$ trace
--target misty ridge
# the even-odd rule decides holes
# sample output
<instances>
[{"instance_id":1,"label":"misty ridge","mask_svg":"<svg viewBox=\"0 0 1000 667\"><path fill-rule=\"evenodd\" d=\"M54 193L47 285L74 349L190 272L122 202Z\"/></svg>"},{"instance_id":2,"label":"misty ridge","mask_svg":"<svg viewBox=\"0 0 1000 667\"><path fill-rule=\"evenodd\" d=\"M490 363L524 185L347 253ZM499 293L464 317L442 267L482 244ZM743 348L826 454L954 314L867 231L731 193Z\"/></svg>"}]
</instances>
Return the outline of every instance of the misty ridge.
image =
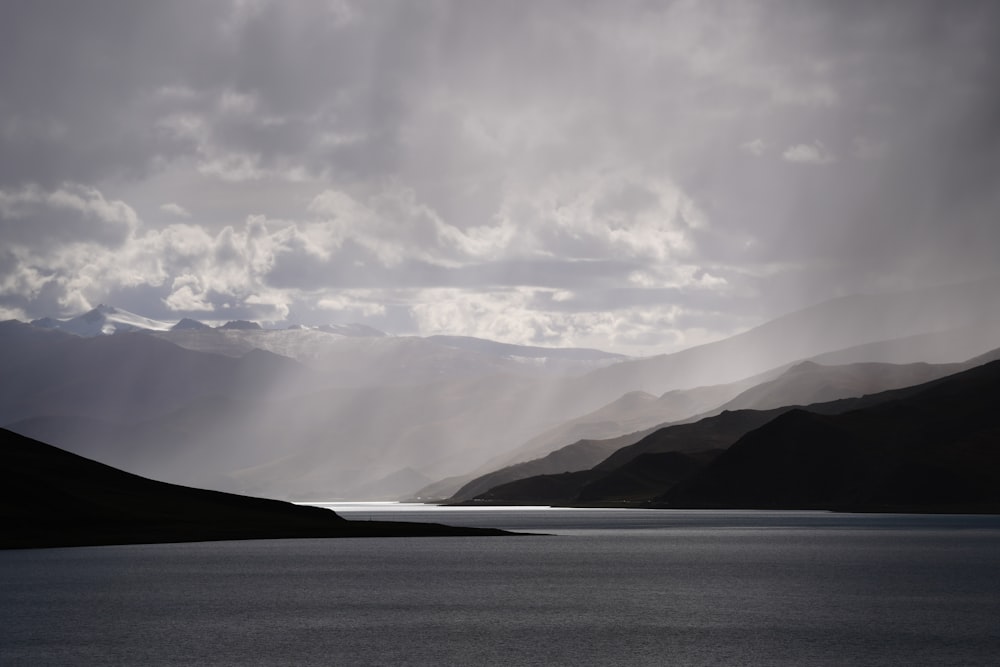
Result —
<instances>
[{"instance_id":1,"label":"misty ridge","mask_svg":"<svg viewBox=\"0 0 1000 667\"><path fill-rule=\"evenodd\" d=\"M213 328L192 319L164 323L106 305L71 319L0 322L0 427L143 477L201 488L293 500L399 500L565 504L640 503L683 506L862 506L877 493L801 498L792 493L755 496L734 469L761 479L760 465L781 479L812 479L833 465L863 473L869 486L905 486L877 435L897 421L851 417L852 411L890 400L870 398L958 376L991 361L1000 345L1000 281L995 279L912 291L843 297L786 315L731 337L666 355L632 358L591 349L529 347L459 336L393 336L364 325L342 324L274 330L243 320ZM856 452L849 462L759 462L743 442L754 438ZM980 438L987 453L955 455L955 461L975 461L988 477L996 438L992 420L955 417L976 426L962 438ZM964 477L946 448L905 464L925 476L912 484L934 486L930 457L949 468L952 488ZM787 426L798 414L790 406L811 406L832 420ZM883 462L879 478L864 461L873 457ZM970 506L992 498L974 494L959 500ZM897 420L900 426L916 422L908 407ZM932 399L924 400L921 415L938 410ZM726 458L730 449L745 457L739 465ZM692 482L695 474L714 474L713 481Z\"/></svg>"}]
</instances>

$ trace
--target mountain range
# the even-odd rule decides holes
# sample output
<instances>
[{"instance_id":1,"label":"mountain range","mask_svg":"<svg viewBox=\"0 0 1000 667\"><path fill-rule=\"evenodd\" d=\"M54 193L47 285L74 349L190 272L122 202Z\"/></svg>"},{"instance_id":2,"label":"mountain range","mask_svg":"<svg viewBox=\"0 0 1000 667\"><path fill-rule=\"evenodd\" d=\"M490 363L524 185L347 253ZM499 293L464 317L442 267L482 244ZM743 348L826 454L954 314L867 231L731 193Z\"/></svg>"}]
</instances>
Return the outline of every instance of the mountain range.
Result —
<instances>
[{"instance_id":1,"label":"mountain range","mask_svg":"<svg viewBox=\"0 0 1000 667\"><path fill-rule=\"evenodd\" d=\"M356 324L268 329L243 321L216 328L193 320L160 323L107 305L71 319L0 322L0 426L148 478L232 492L301 499L472 499L502 483L545 474L584 472L669 424L682 424L728 411L759 410L869 394L954 374L958 364L995 348L1000 340L1000 280L901 293L844 297L792 313L735 336L668 355L634 359L588 349L531 347L457 336L393 336Z\"/></svg>"},{"instance_id":2,"label":"mountain range","mask_svg":"<svg viewBox=\"0 0 1000 667\"><path fill-rule=\"evenodd\" d=\"M828 509L863 511L1000 511L1000 421L993 405L1000 389L1000 364L998 352L967 362L965 370L916 385L861 396L800 406L792 404L777 408L728 410L693 422L663 427L615 451L594 466L574 472L534 475L502 483L471 498L473 503L648 506L653 507Z\"/></svg>"}]
</instances>

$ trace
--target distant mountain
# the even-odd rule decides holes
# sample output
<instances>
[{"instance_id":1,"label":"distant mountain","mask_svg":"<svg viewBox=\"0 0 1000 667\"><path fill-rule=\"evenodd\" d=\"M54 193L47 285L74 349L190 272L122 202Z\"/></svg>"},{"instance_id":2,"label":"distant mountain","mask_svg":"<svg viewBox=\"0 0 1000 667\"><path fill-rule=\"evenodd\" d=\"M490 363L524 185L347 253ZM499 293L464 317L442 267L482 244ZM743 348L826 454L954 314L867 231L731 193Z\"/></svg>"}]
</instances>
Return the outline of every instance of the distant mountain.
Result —
<instances>
[{"instance_id":1,"label":"distant mountain","mask_svg":"<svg viewBox=\"0 0 1000 667\"><path fill-rule=\"evenodd\" d=\"M0 425L132 472L164 480L233 491L302 498L384 498L389 492L407 495L430 480L480 465L511 441L521 441L574 409L576 397L565 389L572 381L521 370L517 362L494 359L414 338L349 338L316 331L189 330L148 333L133 332L87 338L10 321L0 325ZM260 341L293 345L318 339L338 350L333 363L314 362L309 366L258 348ZM210 351L214 346L244 352L241 358L179 347L169 342L178 338L193 338ZM416 474L390 477L408 467Z\"/></svg>"},{"instance_id":2,"label":"distant mountain","mask_svg":"<svg viewBox=\"0 0 1000 667\"><path fill-rule=\"evenodd\" d=\"M554 503L572 505L645 504L667 507L768 508L807 508L894 511L1000 511L1000 419L993 405L1000 389L1000 360L916 386L807 406L725 412L693 423L663 427L631 446L622 448L592 469L553 475L541 475L499 485L477 496L472 502L511 504Z\"/></svg>"},{"instance_id":3,"label":"distant mountain","mask_svg":"<svg viewBox=\"0 0 1000 667\"><path fill-rule=\"evenodd\" d=\"M59 331L40 329L15 321L0 322L0 372L5 381L0 384L0 425L31 417L60 415L129 422L167 413L200 397L219 395L250 397L286 391L297 386L306 391L312 385L311 373L294 361L258 350L237 359L187 350L143 333L134 332L84 338Z\"/></svg>"},{"instance_id":4,"label":"distant mountain","mask_svg":"<svg viewBox=\"0 0 1000 667\"><path fill-rule=\"evenodd\" d=\"M463 488L450 502L482 502L500 504L533 504L549 502L558 497L558 504L581 504L580 496L589 485L605 479L620 477L619 470L624 470L626 475L630 475L635 465L631 463L642 457L644 466L663 464L674 465L675 459L659 456L666 453L696 455L691 461L704 461L703 452L727 448L748 432L763 425L792 407L765 411L748 410L727 412L691 423L666 426L655 430L632 444L616 449L594 466L588 469L556 474L550 473L511 480L480 492L473 497ZM615 489L618 495L607 497L588 494L588 503L647 500L662 494L669 486L653 487L651 493L644 481L644 491L633 488ZM647 475L663 479L672 479L673 470L649 471ZM471 482L466 488L474 488Z\"/></svg>"},{"instance_id":5,"label":"distant mountain","mask_svg":"<svg viewBox=\"0 0 1000 667\"><path fill-rule=\"evenodd\" d=\"M326 324L315 327L317 330L344 336L364 338L367 337L374 337L379 338L388 336L385 332L363 324L351 323L353 324Z\"/></svg>"},{"instance_id":6,"label":"distant mountain","mask_svg":"<svg viewBox=\"0 0 1000 667\"><path fill-rule=\"evenodd\" d=\"M789 405L807 405L921 384L959 371L965 367L962 363L940 364L917 363L909 364L857 363L832 366L806 361L796 364L774 379L753 386L720 406L718 410L732 410L751 409L762 410Z\"/></svg>"},{"instance_id":7,"label":"distant mountain","mask_svg":"<svg viewBox=\"0 0 1000 667\"><path fill-rule=\"evenodd\" d=\"M481 475L454 480L454 484L441 488L435 485L428 485L415 493L415 499L422 501L442 500L452 503L486 497L499 487L524 479L587 471L620 448L633 443L649 432L644 432L603 440L581 440L552 452L541 458L510 465ZM541 488L545 484L541 484L531 488Z\"/></svg>"},{"instance_id":8,"label":"distant mountain","mask_svg":"<svg viewBox=\"0 0 1000 667\"><path fill-rule=\"evenodd\" d=\"M450 347L484 353L494 356L504 356L513 358L550 359L562 359L600 361L622 360L628 358L626 355L609 353L600 350L585 348L552 348L502 343L485 339L464 336L434 335L426 339Z\"/></svg>"},{"instance_id":9,"label":"distant mountain","mask_svg":"<svg viewBox=\"0 0 1000 667\"><path fill-rule=\"evenodd\" d=\"M589 355L561 355L558 349L550 350L552 357L538 356L539 352L521 355L508 355L509 349L521 347L504 345L467 347L442 344L436 337L395 336L377 335L350 326L274 330L218 329L208 331L177 331L159 332L154 335L184 348L239 357L255 347L294 359L324 374L340 386L406 385L496 375L548 376L579 375L616 361L620 356L610 355L596 359Z\"/></svg>"},{"instance_id":10,"label":"distant mountain","mask_svg":"<svg viewBox=\"0 0 1000 667\"><path fill-rule=\"evenodd\" d=\"M825 365L837 365L868 362L903 364L924 362L936 364L956 362L995 348L1000 340L1000 328L996 323L997 315L991 312L984 312L980 322L953 327L949 322L946 327L933 332L911 335L863 344L811 356L809 360Z\"/></svg>"},{"instance_id":11,"label":"distant mountain","mask_svg":"<svg viewBox=\"0 0 1000 667\"><path fill-rule=\"evenodd\" d=\"M1000 416L996 409L996 398L1000 393L1000 361L995 361L920 387L918 391L873 406L830 416L803 409L792 410L744 436L701 472L677 485L660 498L659 505L677 507L821 508L872 511L1000 511Z\"/></svg>"},{"instance_id":12,"label":"distant mountain","mask_svg":"<svg viewBox=\"0 0 1000 667\"><path fill-rule=\"evenodd\" d=\"M721 454L725 450L711 449L692 452L672 451L642 454L620 467L610 471L593 469L557 474L542 475L516 480L493 488L474 499L479 503L513 505L536 504L586 506L590 505L603 506L613 503L632 505L643 503L702 469Z\"/></svg>"},{"instance_id":13,"label":"distant mountain","mask_svg":"<svg viewBox=\"0 0 1000 667\"><path fill-rule=\"evenodd\" d=\"M65 320L59 320L51 318L44 318L32 321L32 325L44 328L55 329L79 336L88 337L132 331L167 331L173 326L169 323L150 319L124 310L102 304L84 314Z\"/></svg>"},{"instance_id":14,"label":"distant mountain","mask_svg":"<svg viewBox=\"0 0 1000 667\"><path fill-rule=\"evenodd\" d=\"M0 452L2 483L0 487L0 548L19 548L248 539L389 536L503 535L504 531L447 527L436 524L346 521L330 510L172 485L145 479L75 455L0 428Z\"/></svg>"},{"instance_id":15,"label":"distant mountain","mask_svg":"<svg viewBox=\"0 0 1000 667\"><path fill-rule=\"evenodd\" d=\"M155 320L112 306L101 304L87 313L67 319L56 319L49 316L30 321L31 326L47 329L54 329L84 337L88 337L135 331L157 332L178 331L206 331L214 328L204 323L190 318L183 318L175 323ZM292 327L288 329L311 330L351 337L385 337L385 333L363 324L326 324L315 327ZM258 331L264 329L259 323L246 320L232 320L216 328L227 331Z\"/></svg>"},{"instance_id":16,"label":"distant mountain","mask_svg":"<svg viewBox=\"0 0 1000 667\"><path fill-rule=\"evenodd\" d=\"M638 388L656 394L675 389L730 383L788 364L832 352L856 348L853 355L843 355L833 363L850 363L860 361L890 361L876 356L877 351L864 349L867 344L928 334L934 334L931 340L923 341L922 351L935 347L939 353L934 362L958 362L995 348L1000 340L1000 277L984 281L897 293L842 297L780 317L735 336L666 355L626 361L593 372L580 381L601 385L614 394L608 400ZM891 359L891 361L928 361L926 357Z\"/></svg>"},{"instance_id":17,"label":"distant mountain","mask_svg":"<svg viewBox=\"0 0 1000 667\"><path fill-rule=\"evenodd\" d=\"M171 327L169 331L204 331L212 328L208 325L196 320L188 318L183 318Z\"/></svg>"},{"instance_id":18,"label":"distant mountain","mask_svg":"<svg viewBox=\"0 0 1000 667\"><path fill-rule=\"evenodd\" d=\"M389 474L381 478L354 489L355 496L377 501L394 501L411 493L413 489L423 487L432 481L429 477L410 467L407 467Z\"/></svg>"},{"instance_id":19,"label":"distant mountain","mask_svg":"<svg viewBox=\"0 0 1000 667\"><path fill-rule=\"evenodd\" d=\"M408 495L426 483L431 474L442 477L453 471L475 467L509 438L523 438L538 426L546 411L531 416L539 398L531 391L539 382L533 378L493 377L416 386L334 387L306 393L269 394L260 386L256 395L221 394L196 396L170 413L127 419L130 402L114 403L115 413L101 412L79 397L66 406L81 405L104 417L87 419L87 412L36 415L6 422L5 426L30 437L46 438L61 447L132 472L162 480L243 493L301 499L384 499L390 480L398 496ZM392 476L407 467L421 475ZM408 489L398 483L407 479L414 485ZM512 421L511 414L524 416Z\"/></svg>"},{"instance_id":20,"label":"distant mountain","mask_svg":"<svg viewBox=\"0 0 1000 667\"><path fill-rule=\"evenodd\" d=\"M621 361L581 376L569 391L578 398L576 416L545 431L471 472L456 476L450 484L431 484L434 492L456 490L459 479L468 482L509 465L545 457L549 452L581 439L597 440L627 433L628 428L644 430L638 419L629 425L616 423L617 419L594 419L586 413L606 407L637 388L649 393L720 387L808 359L824 364L944 362L958 362L994 349L1000 339L1000 277L978 282L898 293L843 297L792 313L730 338L665 355ZM716 406L702 405L701 414L708 414L720 404L736 396L723 394ZM651 413L643 417L650 428L661 406L650 404ZM691 413L664 418L658 423L691 417ZM419 495L431 494L432 489L421 489ZM582 470L590 461L580 461ZM802 396L792 402L804 402Z\"/></svg>"},{"instance_id":21,"label":"distant mountain","mask_svg":"<svg viewBox=\"0 0 1000 667\"><path fill-rule=\"evenodd\" d=\"M683 391L669 392L659 399L645 395L632 394L597 411L571 421L545 433L554 435L548 442L561 438L568 440L576 425L586 426L593 433L627 433L613 438L585 438L538 458L502 467L472 478L454 491L449 500L459 502L482 496L496 486L538 475L549 475L587 470L599 464L607 469L622 465L630 458L641 454L680 450L672 444L660 445L666 436L669 442L695 442L694 450L728 446L751 425L740 426L735 432L725 428L722 439L704 440L689 433L695 426L678 426L673 429L662 429L665 423L684 420L692 416L694 406L707 405L711 409L701 410L703 417L726 411L763 410L784 406L824 402L918 384L947 375L962 368L961 364L917 364L903 365L868 363L839 366L824 366L810 362L802 362L783 371L777 370L734 384ZM632 421L625 420L630 408L636 416ZM626 424L642 428L629 433ZM566 479L558 481L564 489L569 488ZM613 419L599 419L604 415L614 415ZM734 398L719 406L728 395ZM429 491L421 490L417 495L426 496ZM725 423L718 419L708 424Z\"/></svg>"},{"instance_id":22,"label":"distant mountain","mask_svg":"<svg viewBox=\"0 0 1000 667\"><path fill-rule=\"evenodd\" d=\"M430 338L376 335L360 327L285 329L202 329L190 324L173 330L135 331L84 338L59 330L20 325L32 334L0 326L0 423L32 433L59 435L57 444L82 454L100 453L103 461L169 481L205 484L215 488L297 498L350 498L356 493L383 494L386 479L405 496L406 484L486 473L506 465L540 458L583 439L592 443L676 421L711 412L750 387L726 386L760 373L778 372L805 358L846 350L847 362L884 354L899 356L935 349L938 357L954 361L993 349L1000 338L1000 284L984 283L892 295L840 299L795 313L723 341L649 359L625 359L585 350L564 351L456 337ZM605 443L561 451L545 462L589 467L611 447ZM89 332L103 331L112 314L102 310ZM796 399L828 397L802 389L790 392ZM118 312L116 321L139 322ZM789 398L776 393L769 400L781 402ZM393 475L409 467L416 475ZM895 336L888 346L877 341Z\"/></svg>"},{"instance_id":23,"label":"distant mountain","mask_svg":"<svg viewBox=\"0 0 1000 667\"><path fill-rule=\"evenodd\" d=\"M260 324L256 322L244 320L231 320L216 328L223 330L257 331L262 330L262 328Z\"/></svg>"},{"instance_id":24,"label":"distant mountain","mask_svg":"<svg viewBox=\"0 0 1000 667\"><path fill-rule=\"evenodd\" d=\"M511 452L501 461L492 463L494 468L534 460L556 451L568 443L614 439L627 434L636 433L671 422L680 421L709 412L745 391L777 376L786 369L778 368L734 383L668 391L657 397L642 391L632 391L597 409L569 420L545 431Z\"/></svg>"}]
</instances>

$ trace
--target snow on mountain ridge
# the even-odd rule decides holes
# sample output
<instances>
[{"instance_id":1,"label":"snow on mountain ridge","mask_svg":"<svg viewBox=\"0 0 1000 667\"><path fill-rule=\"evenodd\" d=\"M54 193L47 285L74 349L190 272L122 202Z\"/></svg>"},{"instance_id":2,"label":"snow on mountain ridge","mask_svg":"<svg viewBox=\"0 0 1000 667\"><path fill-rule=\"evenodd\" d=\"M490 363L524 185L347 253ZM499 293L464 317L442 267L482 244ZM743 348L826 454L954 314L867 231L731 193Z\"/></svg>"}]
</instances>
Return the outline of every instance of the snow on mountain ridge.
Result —
<instances>
[{"instance_id":1,"label":"snow on mountain ridge","mask_svg":"<svg viewBox=\"0 0 1000 667\"><path fill-rule=\"evenodd\" d=\"M112 334L129 331L149 331L153 332L219 330L267 330L258 323L244 320L229 321L218 327L213 327L200 321L189 318L183 318L175 322L169 322L151 319L113 306L101 304L87 312L70 318L60 319L47 317L31 320L30 325L42 328L54 329L84 337ZM297 325L288 328L288 330L311 330L348 337L386 337L388 334L363 324L350 323L348 324L325 324L313 327Z\"/></svg>"},{"instance_id":2,"label":"snow on mountain ridge","mask_svg":"<svg viewBox=\"0 0 1000 667\"><path fill-rule=\"evenodd\" d=\"M110 335L118 332L144 330L149 331L168 331L174 324L151 319L111 306L101 304L87 313L71 318L62 320L47 318L31 321L32 325L48 328L56 329L84 337L90 337L100 335Z\"/></svg>"}]
</instances>

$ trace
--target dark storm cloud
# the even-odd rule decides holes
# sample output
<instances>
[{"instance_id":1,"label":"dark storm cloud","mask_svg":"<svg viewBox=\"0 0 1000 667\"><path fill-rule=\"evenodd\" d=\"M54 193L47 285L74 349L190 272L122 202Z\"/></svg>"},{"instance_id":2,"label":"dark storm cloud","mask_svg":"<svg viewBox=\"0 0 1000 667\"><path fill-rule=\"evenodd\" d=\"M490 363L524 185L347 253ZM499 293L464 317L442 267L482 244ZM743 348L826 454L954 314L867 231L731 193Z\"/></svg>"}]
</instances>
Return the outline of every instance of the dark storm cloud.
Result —
<instances>
[{"instance_id":1,"label":"dark storm cloud","mask_svg":"<svg viewBox=\"0 0 1000 667\"><path fill-rule=\"evenodd\" d=\"M246 2L9 2L0 27L0 232L8 250L0 307L35 317L58 302L64 310L117 296L137 310L206 315L223 306L263 316L349 314L407 324L478 332L486 311L516 336L518 315L547 338L621 322L616 340L647 341L658 326L681 326L728 333L754 318L773 315L841 293L957 280L997 272L1000 241L1000 89L995 82L1000 53L1000 4L985 1L572 3ZM65 248L85 242L117 252L88 260Z\"/></svg>"}]
</instances>

